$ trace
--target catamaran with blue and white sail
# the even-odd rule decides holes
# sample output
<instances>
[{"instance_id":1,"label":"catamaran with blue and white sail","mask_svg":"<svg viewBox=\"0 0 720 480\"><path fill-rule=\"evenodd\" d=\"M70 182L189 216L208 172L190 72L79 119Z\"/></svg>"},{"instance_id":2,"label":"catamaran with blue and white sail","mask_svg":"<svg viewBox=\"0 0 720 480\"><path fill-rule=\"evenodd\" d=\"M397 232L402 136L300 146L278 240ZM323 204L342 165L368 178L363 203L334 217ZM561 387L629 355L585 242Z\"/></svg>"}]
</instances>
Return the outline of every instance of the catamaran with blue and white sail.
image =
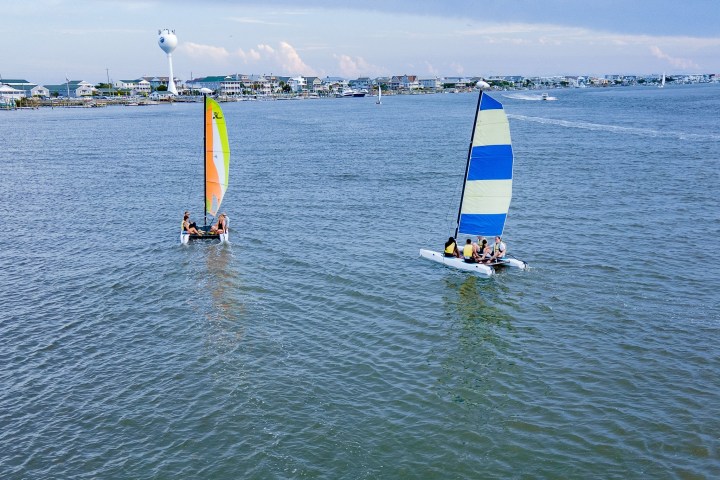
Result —
<instances>
[{"instance_id":1,"label":"catamaran with blue and white sail","mask_svg":"<svg viewBox=\"0 0 720 480\"><path fill-rule=\"evenodd\" d=\"M494 236L502 236L512 196L513 154L508 120L501 103L481 91L479 97L468 156L454 239L460 234L471 236L485 236L491 243ZM506 256L500 260L492 263L468 263L463 258L449 257L442 252L420 249L420 256L456 268L490 276L494 273L494 269L500 266L513 266L523 269L527 267L525 262ZM461 249L464 242L457 242Z\"/></svg>"},{"instance_id":2,"label":"catamaran with blue and white sail","mask_svg":"<svg viewBox=\"0 0 720 480\"><path fill-rule=\"evenodd\" d=\"M225 229L220 233L211 232L211 227L208 223L208 215L217 218L220 207L228 187L229 179L230 151L225 118L222 110L217 101L204 94L204 175L205 179L204 198L204 225L196 227L201 234L194 234L186 232L181 226L180 239L182 244L186 244L191 240L218 240L222 243L229 241L228 217L224 215Z\"/></svg>"}]
</instances>

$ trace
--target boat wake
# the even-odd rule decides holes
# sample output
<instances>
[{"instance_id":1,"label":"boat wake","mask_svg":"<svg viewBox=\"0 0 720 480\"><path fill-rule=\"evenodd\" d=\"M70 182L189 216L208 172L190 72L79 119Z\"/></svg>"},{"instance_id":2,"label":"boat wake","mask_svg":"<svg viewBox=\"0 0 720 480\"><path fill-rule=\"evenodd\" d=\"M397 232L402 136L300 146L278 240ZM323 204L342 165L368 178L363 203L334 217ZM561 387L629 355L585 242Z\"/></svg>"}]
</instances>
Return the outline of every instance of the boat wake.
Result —
<instances>
[{"instance_id":1,"label":"boat wake","mask_svg":"<svg viewBox=\"0 0 720 480\"><path fill-rule=\"evenodd\" d=\"M541 100L552 101L557 100L557 97L545 96L541 94L512 93L510 94L503 94L503 97L519 100L534 101L543 101Z\"/></svg>"},{"instance_id":2,"label":"boat wake","mask_svg":"<svg viewBox=\"0 0 720 480\"><path fill-rule=\"evenodd\" d=\"M626 127L613 125L555 119L511 114L507 114L508 118L516 120L526 121L549 125L554 125L566 127L597 131L601 131L649 137L670 137L682 140L713 141L720 140L720 135L716 134L701 134L644 128L630 127Z\"/></svg>"}]
</instances>

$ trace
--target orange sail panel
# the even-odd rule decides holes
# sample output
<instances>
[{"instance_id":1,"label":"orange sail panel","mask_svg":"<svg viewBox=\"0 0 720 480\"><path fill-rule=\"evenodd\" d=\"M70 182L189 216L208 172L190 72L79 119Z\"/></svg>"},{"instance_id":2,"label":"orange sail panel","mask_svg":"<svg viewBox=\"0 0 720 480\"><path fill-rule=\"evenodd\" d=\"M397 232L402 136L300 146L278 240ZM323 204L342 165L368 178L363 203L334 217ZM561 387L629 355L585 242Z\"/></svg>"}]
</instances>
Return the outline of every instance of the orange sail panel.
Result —
<instances>
[{"instance_id":1,"label":"orange sail panel","mask_svg":"<svg viewBox=\"0 0 720 480\"><path fill-rule=\"evenodd\" d=\"M206 97L205 104L205 212L216 217L229 183L229 174L230 152L225 120L221 107L215 100Z\"/></svg>"}]
</instances>

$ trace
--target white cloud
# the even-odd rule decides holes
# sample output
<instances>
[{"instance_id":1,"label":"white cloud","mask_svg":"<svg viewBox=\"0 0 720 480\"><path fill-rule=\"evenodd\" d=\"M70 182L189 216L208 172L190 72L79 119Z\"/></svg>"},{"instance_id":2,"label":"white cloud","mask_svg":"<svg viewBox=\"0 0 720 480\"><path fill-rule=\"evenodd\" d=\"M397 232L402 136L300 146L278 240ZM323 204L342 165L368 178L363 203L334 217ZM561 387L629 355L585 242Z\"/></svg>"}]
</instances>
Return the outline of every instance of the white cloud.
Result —
<instances>
[{"instance_id":1,"label":"white cloud","mask_svg":"<svg viewBox=\"0 0 720 480\"><path fill-rule=\"evenodd\" d=\"M223 47L199 44L191 42L183 42L178 46L178 50L193 58L210 58L216 61L224 61L230 58L231 54Z\"/></svg>"},{"instance_id":2,"label":"white cloud","mask_svg":"<svg viewBox=\"0 0 720 480\"><path fill-rule=\"evenodd\" d=\"M349 77L357 77L375 74L382 70L382 69L374 65L369 64L363 57L354 57L344 54L334 55L333 56L338 62L339 72L342 76Z\"/></svg>"},{"instance_id":3,"label":"white cloud","mask_svg":"<svg viewBox=\"0 0 720 480\"><path fill-rule=\"evenodd\" d=\"M300 56L295 48L287 42L281 41L278 47L274 49L271 45L265 44L258 44L256 49L251 49L246 52L239 48L237 55L247 63L250 61L257 62L263 60L268 61L280 67L284 72L289 74L316 75L316 70L306 64Z\"/></svg>"},{"instance_id":4,"label":"white cloud","mask_svg":"<svg viewBox=\"0 0 720 480\"><path fill-rule=\"evenodd\" d=\"M338 65L340 74L346 76L357 76L357 66L350 56L342 54L340 55L333 55L338 61Z\"/></svg>"},{"instance_id":5,"label":"white cloud","mask_svg":"<svg viewBox=\"0 0 720 480\"><path fill-rule=\"evenodd\" d=\"M295 48L286 42L280 42L280 49L278 53L278 58L282 67L289 73L296 72L305 75L315 75L315 71L302 60Z\"/></svg>"},{"instance_id":6,"label":"white cloud","mask_svg":"<svg viewBox=\"0 0 720 480\"><path fill-rule=\"evenodd\" d=\"M440 74L438 69L433 66L430 62L426 60L425 63L427 70L428 73L435 76L439 76Z\"/></svg>"},{"instance_id":7,"label":"white cloud","mask_svg":"<svg viewBox=\"0 0 720 480\"><path fill-rule=\"evenodd\" d=\"M465 70L463 66L461 64L454 62L453 61L450 65L451 68L459 75L463 75Z\"/></svg>"},{"instance_id":8,"label":"white cloud","mask_svg":"<svg viewBox=\"0 0 720 480\"><path fill-rule=\"evenodd\" d=\"M692 61L692 60L674 57L672 57L662 51L659 47L655 46L651 46L650 49L651 53L657 58L668 61L667 62L671 65L677 68L684 69L700 69L699 65Z\"/></svg>"},{"instance_id":9,"label":"white cloud","mask_svg":"<svg viewBox=\"0 0 720 480\"><path fill-rule=\"evenodd\" d=\"M270 55L274 55L275 53L274 49L270 46L265 44L259 44L257 47L259 51Z\"/></svg>"},{"instance_id":10,"label":"white cloud","mask_svg":"<svg viewBox=\"0 0 720 480\"><path fill-rule=\"evenodd\" d=\"M289 74L316 75L316 70L305 63L293 46L286 42L280 42L279 46L275 48L267 44L260 44L255 48L251 48L247 51L241 48L232 51L220 46L206 45L189 42L183 42L178 47L178 51L194 59L210 60L217 64L230 65L234 60L241 59L245 64L263 62L280 67L284 72Z\"/></svg>"}]
</instances>

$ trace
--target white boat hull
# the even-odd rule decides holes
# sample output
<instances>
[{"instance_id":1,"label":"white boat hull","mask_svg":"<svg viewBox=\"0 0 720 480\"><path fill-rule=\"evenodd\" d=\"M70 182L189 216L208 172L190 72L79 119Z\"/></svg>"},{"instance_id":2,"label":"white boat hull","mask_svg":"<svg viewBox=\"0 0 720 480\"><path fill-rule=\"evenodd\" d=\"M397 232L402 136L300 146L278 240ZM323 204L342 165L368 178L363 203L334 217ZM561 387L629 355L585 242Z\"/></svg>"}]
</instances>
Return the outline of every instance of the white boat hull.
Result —
<instances>
[{"instance_id":1,"label":"white boat hull","mask_svg":"<svg viewBox=\"0 0 720 480\"><path fill-rule=\"evenodd\" d=\"M187 233L181 232L180 235L180 243L184 245L188 244L190 240L219 240L220 243L229 243L229 231L223 234L215 235L209 235L201 236L191 235Z\"/></svg>"},{"instance_id":2,"label":"white boat hull","mask_svg":"<svg viewBox=\"0 0 720 480\"><path fill-rule=\"evenodd\" d=\"M491 265L472 263L467 263L462 259L454 257L445 257L444 253L424 249L420 249L420 256L426 259L431 260L444 265L462 270L467 271L486 276L490 276L494 274L494 269L501 266L511 266L523 270L527 268L527 264L523 261L512 258L506 258L501 264Z\"/></svg>"}]
</instances>

